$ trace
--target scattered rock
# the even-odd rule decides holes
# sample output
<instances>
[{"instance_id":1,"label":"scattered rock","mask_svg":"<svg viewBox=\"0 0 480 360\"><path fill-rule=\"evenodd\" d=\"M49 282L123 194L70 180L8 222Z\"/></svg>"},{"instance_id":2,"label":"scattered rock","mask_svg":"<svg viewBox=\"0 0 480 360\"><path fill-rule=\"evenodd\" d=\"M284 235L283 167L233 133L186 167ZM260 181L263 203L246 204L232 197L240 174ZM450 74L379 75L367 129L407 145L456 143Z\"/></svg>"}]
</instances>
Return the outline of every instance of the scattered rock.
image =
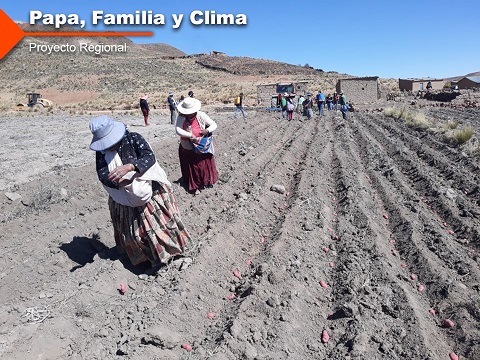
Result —
<instances>
[{"instance_id":1,"label":"scattered rock","mask_svg":"<svg viewBox=\"0 0 480 360\"><path fill-rule=\"evenodd\" d=\"M16 201L21 199L22 197L21 195L17 193L7 192L6 191L5 196L11 201Z\"/></svg>"},{"instance_id":2,"label":"scattered rock","mask_svg":"<svg viewBox=\"0 0 480 360\"><path fill-rule=\"evenodd\" d=\"M230 328L230 333L234 338L238 338L242 332L243 331L243 327L242 326L238 320L235 320Z\"/></svg>"},{"instance_id":3,"label":"scattered rock","mask_svg":"<svg viewBox=\"0 0 480 360\"><path fill-rule=\"evenodd\" d=\"M167 349L173 349L177 347L182 341L182 337L178 334L173 331L169 328L164 328L160 326L155 326L148 329L145 333L141 340L143 344L148 344Z\"/></svg>"},{"instance_id":4,"label":"scattered rock","mask_svg":"<svg viewBox=\"0 0 480 360\"><path fill-rule=\"evenodd\" d=\"M184 270L189 267L192 263L193 262L192 258L188 257L181 257L172 261L172 263L173 266L180 271Z\"/></svg>"},{"instance_id":5,"label":"scattered rock","mask_svg":"<svg viewBox=\"0 0 480 360\"><path fill-rule=\"evenodd\" d=\"M268 298L266 302L267 304L268 305L272 307L275 307L275 301L274 299L270 297L271 298Z\"/></svg>"},{"instance_id":6,"label":"scattered rock","mask_svg":"<svg viewBox=\"0 0 480 360\"><path fill-rule=\"evenodd\" d=\"M263 276L268 270L269 267L267 263L261 263L257 268L255 274L259 276Z\"/></svg>"},{"instance_id":7,"label":"scattered rock","mask_svg":"<svg viewBox=\"0 0 480 360\"><path fill-rule=\"evenodd\" d=\"M311 222L307 221L305 222L304 222L302 226L303 230L308 231L313 231L315 228L313 224Z\"/></svg>"},{"instance_id":8,"label":"scattered rock","mask_svg":"<svg viewBox=\"0 0 480 360\"><path fill-rule=\"evenodd\" d=\"M286 190L284 186L282 185L273 185L270 187L270 191L273 191L281 194L285 194L286 192Z\"/></svg>"},{"instance_id":9,"label":"scattered rock","mask_svg":"<svg viewBox=\"0 0 480 360\"><path fill-rule=\"evenodd\" d=\"M447 198L451 200L455 200L458 196L454 189L449 188L445 190L444 189L443 193L445 196Z\"/></svg>"},{"instance_id":10,"label":"scattered rock","mask_svg":"<svg viewBox=\"0 0 480 360\"><path fill-rule=\"evenodd\" d=\"M132 290L136 290L136 284L133 282L129 282L128 285L128 287Z\"/></svg>"},{"instance_id":11,"label":"scattered rock","mask_svg":"<svg viewBox=\"0 0 480 360\"><path fill-rule=\"evenodd\" d=\"M59 199L63 201L64 201L68 200L68 195L69 195L67 190L65 188L61 188L59 194Z\"/></svg>"}]
</instances>

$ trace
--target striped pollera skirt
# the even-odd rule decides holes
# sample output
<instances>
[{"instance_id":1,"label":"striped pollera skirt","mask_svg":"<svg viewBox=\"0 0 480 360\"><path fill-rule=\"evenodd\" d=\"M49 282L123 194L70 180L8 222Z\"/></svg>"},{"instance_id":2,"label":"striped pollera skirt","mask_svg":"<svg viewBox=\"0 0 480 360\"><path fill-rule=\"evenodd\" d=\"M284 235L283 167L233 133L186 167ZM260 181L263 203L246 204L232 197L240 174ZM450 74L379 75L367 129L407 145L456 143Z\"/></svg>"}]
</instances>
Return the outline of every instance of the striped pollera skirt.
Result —
<instances>
[{"instance_id":1,"label":"striped pollera skirt","mask_svg":"<svg viewBox=\"0 0 480 360\"><path fill-rule=\"evenodd\" d=\"M109 206L117 248L120 253L126 253L133 266L148 261L154 266L166 263L174 256L184 254L191 245L192 240L181 219L177 205L173 194L168 187L162 184L155 183L152 199L144 206L136 207L131 207L119 204L109 197Z\"/></svg>"}]
</instances>

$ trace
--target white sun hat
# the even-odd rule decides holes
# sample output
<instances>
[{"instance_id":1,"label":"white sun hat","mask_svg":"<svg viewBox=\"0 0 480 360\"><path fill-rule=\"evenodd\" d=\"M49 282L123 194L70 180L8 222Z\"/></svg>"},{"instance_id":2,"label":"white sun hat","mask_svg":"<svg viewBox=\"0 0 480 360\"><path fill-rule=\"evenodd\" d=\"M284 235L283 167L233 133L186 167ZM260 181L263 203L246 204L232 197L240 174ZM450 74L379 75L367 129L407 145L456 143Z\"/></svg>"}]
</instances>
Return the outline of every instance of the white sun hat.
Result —
<instances>
[{"instance_id":1,"label":"white sun hat","mask_svg":"<svg viewBox=\"0 0 480 360\"><path fill-rule=\"evenodd\" d=\"M180 114L189 115L195 113L199 111L201 107L201 102L197 99L189 97L187 97L177 105L177 108Z\"/></svg>"}]
</instances>

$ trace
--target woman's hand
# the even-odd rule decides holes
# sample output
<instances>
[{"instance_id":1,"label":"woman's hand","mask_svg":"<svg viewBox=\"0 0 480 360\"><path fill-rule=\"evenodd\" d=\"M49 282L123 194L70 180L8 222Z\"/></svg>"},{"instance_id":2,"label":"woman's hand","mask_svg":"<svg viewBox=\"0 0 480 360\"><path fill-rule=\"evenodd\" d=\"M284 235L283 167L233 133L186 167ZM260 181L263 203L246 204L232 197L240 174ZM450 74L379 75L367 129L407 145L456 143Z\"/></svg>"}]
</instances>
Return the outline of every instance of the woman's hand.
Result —
<instances>
[{"instance_id":1,"label":"woman's hand","mask_svg":"<svg viewBox=\"0 0 480 360\"><path fill-rule=\"evenodd\" d=\"M192 137L190 139L191 142L196 144L197 143L199 142L200 138L196 137L192 135Z\"/></svg>"},{"instance_id":2,"label":"woman's hand","mask_svg":"<svg viewBox=\"0 0 480 360\"><path fill-rule=\"evenodd\" d=\"M108 178L111 181L120 182L120 181L124 175L131 171L135 171L135 166L132 164L127 164L117 167L109 173Z\"/></svg>"},{"instance_id":3,"label":"woman's hand","mask_svg":"<svg viewBox=\"0 0 480 360\"><path fill-rule=\"evenodd\" d=\"M209 134L209 130L207 129L203 129L202 131L201 129L201 133L204 137L205 136Z\"/></svg>"}]
</instances>

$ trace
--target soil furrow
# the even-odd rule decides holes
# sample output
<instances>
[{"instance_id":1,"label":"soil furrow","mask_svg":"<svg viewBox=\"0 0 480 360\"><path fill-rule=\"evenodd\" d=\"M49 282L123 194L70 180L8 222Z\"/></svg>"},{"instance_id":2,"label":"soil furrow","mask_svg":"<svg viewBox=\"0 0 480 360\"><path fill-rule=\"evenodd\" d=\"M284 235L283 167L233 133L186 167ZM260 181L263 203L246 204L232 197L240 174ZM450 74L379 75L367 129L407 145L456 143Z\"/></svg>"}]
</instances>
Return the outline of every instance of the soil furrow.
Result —
<instances>
[{"instance_id":1,"label":"soil furrow","mask_svg":"<svg viewBox=\"0 0 480 360\"><path fill-rule=\"evenodd\" d=\"M426 239L423 241L431 252L437 256L442 262L442 266L446 266L458 272L462 275L466 274L466 267L472 270L474 279L479 276L478 268L475 262L469 260L465 263L463 255L460 255L465 249L462 245L449 242L448 239L450 236L442 226L436 214L431 207L416 206L412 205L411 199L415 199L416 195L409 188L402 185L407 183L403 177L403 175L396 172L389 176L377 176L375 172L372 172L372 178L376 179L376 182L388 182L395 188L382 191L381 195L385 198L385 194L393 193L402 195L403 198L408 200L403 204L407 206L407 211L401 211L397 205L398 201L384 200L385 206L390 214L390 218L389 222L393 232L397 231L399 235L393 235L397 245L402 245L397 241L400 237L409 238L414 230L412 225L419 220L423 226L421 232ZM359 142L367 142L359 135ZM420 206L422 203L417 200ZM410 219L407 222L406 217ZM437 231L438 227L441 232Z\"/></svg>"},{"instance_id":2,"label":"soil furrow","mask_svg":"<svg viewBox=\"0 0 480 360\"><path fill-rule=\"evenodd\" d=\"M445 312L444 303L455 301L451 299L452 293L446 289L457 287L456 291L462 292L462 298L478 299L478 291L470 290L470 286L475 285L479 277L478 267L474 261L465 258L464 249L457 244L448 241L448 235L439 233L433 229L439 227L434 213L430 207L416 207L421 214L411 219L412 211L401 211L396 198L390 199L388 194L402 194L402 188L390 189L380 183L390 182L394 184L395 175L387 178L372 171L371 175L374 182L379 189L383 189L379 193L386 210L389 215L389 225L392 229L392 237L395 241L395 247L408 266L415 274L415 279L421 279L426 285L425 292L429 298L429 302L432 308L437 309L439 316L453 317L454 321L464 322L467 317L463 316L458 318L450 310ZM474 351L475 347L471 343L461 347L453 341L449 341L452 347L457 346L467 353ZM442 273L441 269L447 267L451 269L451 273L445 277L437 276ZM367 143L364 132L359 131L359 143ZM441 260L442 264L435 264L429 254L433 254ZM456 306L460 308L471 306L471 303L456 302ZM420 220L424 230L416 230L414 224ZM477 316L469 314L468 318L475 317L478 322ZM478 333L472 337L478 337Z\"/></svg>"},{"instance_id":3,"label":"soil furrow","mask_svg":"<svg viewBox=\"0 0 480 360\"><path fill-rule=\"evenodd\" d=\"M383 142L392 159L396 161L401 171L409 177L422 198L440 219L441 224L447 224L451 227L449 231L454 231L455 235L462 243L466 241L462 239L471 239L473 244L478 248L478 243L475 239L479 239L479 234L476 226L472 226L471 222L476 220L472 214L477 214L480 210L475 204L468 205L469 199L460 191L455 195L454 202L446 198L449 193L441 189L448 189L454 183L462 183L461 179L468 179L467 175L456 174L454 182L449 181L443 167L437 170L428 170L429 165L421 166L416 162L411 160L414 155L406 146L402 151L397 151L398 147L398 143L390 142L387 136L380 132L376 132L375 128L370 122L369 126L376 139ZM450 206L446 201L455 204L459 206ZM402 143L407 146L410 144Z\"/></svg>"},{"instance_id":4,"label":"soil furrow","mask_svg":"<svg viewBox=\"0 0 480 360\"><path fill-rule=\"evenodd\" d=\"M229 186L244 184L245 198L260 203L265 210L265 214L257 211L253 213L238 211L236 216L231 217L228 225L222 227L221 234L216 235L216 230L210 239L208 247L217 247L217 241L225 242L224 236L234 228L245 224L242 247L255 266L249 270L245 265L241 266L242 280L231 282L231 291L236 294L236 300L231 301L223 310L223 314L218 317L217 325L208 331L210 341L206 339L199 345L211 351L219 347L236 347L233 343L245 335L237 334L236 330L244 323L244 316L241 311L243 302L248 300L249 295L256 294L258 290L253 290L257 281L259 264L269 260L268 248L274 244L281 233L282 222L285 218L284 211L289 210L286 195L279 194L273 197L269 195L265 179L261 174L269 174L270 178L279 178L279 182L293 195L296 187L295 181L304 163L296 158L291 158L290 163L283 160L288 152L294 151L302 158L301 154L307 151L312 134L298 127L295 131L296 137L289 139L290 132L280 132L282 139L273 139L270 146L265 147L261 156L252 155L258 160L254 162L246 162L243 167L246 177L242 179L236 178L224 186L224 190L228 191ZM277 166L281 162L284 167L291 169L292 176L287 179L284 178L283 167ZM258 217L271 220L260 224L255 221ZM201 258L210 256L202 254L204 250L207 254L209 248L205 248L197 257ZM216 222L222 222L223 215L219 213ZM219 261L217 252L214 257L211 261ZM202 276L198 276L196 281L202 281ZM237 266L240 267L240 261L236 261ZM253 224L249 229L247 224ZM235 256L235 251L230 253ZM242 201L242 196L238 201ZM248 202L245 207L249 206ZM205 259L201 261L209 261Z\"/></svg>"},{"instance_id":5,"label":"soil furrow","mask_svg":"<svg viewBox=\"0 0 480 360\"><path fill-rule=\"evenodd\" d=\"M276 221L269 228L270 234L264 234L261 238L264 243L263 251L256 260L257 265L250 274L250 276L238 290L240 297L237 304L236 312L231 316L224 333L220 336L221 342L227 343L231 352L243 346L241 342L247 341L253 344L260 342L265 342L265 346L273 351L272 344L277 344L280 339L284 339L290 332L288 328L295 319L291 313L291 307L294 302L294 290L297 286L293 284L289 286L292 280L296 282L305 280L296 278L291 268L297 265L295 259L299 259L298 249L285 251L284 249L291 240L292 232L292 219L297 221L296 216L292 216L292 202L288 199L297 199L300 183L304 181L305 163L303 159L308 155L315 130L312 124L304 124L306 130L295 130L295 138L285 143L284 147L271 161L263 166L260 174L267 172L271 177L275 178L279 175L277 163L281 160L283 166L289 169L293 175L288 183L283 182L289 194L277 210L279 211ZM269 328L275 329L271 333L263 334L256 330L260 328L262 323L269 324ZM282 278L279 274L279 269L285 269L287 273L292 275L294 279ZM289 157L291 162L284 162L286 152L295 153L296 157ZM293 352L293 348L286 347L278 354ZM245 318L244 308L253 308L249 312L248 318ZM279 283L283 283L279 293L275 288ZM239 329L244 329L250 331L240 333ZM281 325L286 324L287 328Z\"/></svg>"},{"instance_id":6,"label":"soil furrow","mask_svg":"<svg viewBox=\"0 0 480 360\"><path fill-rule=\"evenodd\" d=\"M400 141L418 155L427 165L437 168L440 173L444 173L447 178L452 180L450 185L459 191L458 192L462 194L466 192L467 194L477 187L477 180L480 176L480 169L478 165L459 151L448 146L443 142L436 141L426 136L418 137L422 134L417 130L412 129L391 118L387 119L380 117L376 119L388 132L392 137ZM479 202L479 195L474 193L470 194L478 206ZM402 150L397 147L396 151ZM442 153L438 155L437 151Z\"/></svg>"},{"instance_id":7,"label":"soil furrow","mask_svg":"<svg viewBox=\"0 0 480 360\"><path fill-rule=\"evenodd\" d=\"M379 328L368 334L364 333L362 324L368 323L371 317L381 324L390 323L402 337L402 343L417 343L421 338L424 346L415 347L416 356L422 357L430 352L434 352L434 346L428 344L428 337L420 335L430 326L415 303L408 300L411 288L393 276L385 276L389 273L384 267L388 262L392 267L395 263L395 256L389 243L389 236L381 211L376 199L376 192L361 183L369 184L368 175L362 167L358 152L354 148L348 136L342 135L339 148L346 152L349 147L351 154L347 156L337 153L338 159L354 159L356 163L339 164L335 177L338 184L347 189L349 199L339 209L339 226L349 229L354 223L356 230L350 229L341 236L342 248L338 262L344 264L342 271L337 272L335 283L340 283L335 301L337 305L332 318L344 319L348 326L344 333L345 350L353 357L359 349L375 354L378 350L386 358L401 358L407 356L402 350L397 338L392 334L382 344L376 344L376 336L372 333L383 331ZM398 312L402 314L403 319L411 317L416 318L420 326L416 329L409 323L397 322ZM355 214L355 220L351 224L343 218L345 214ZM363 258L372 259L371 266L366 267L364 262L358 260ZM359 311L361 315L353 316L356 321L348 321L353 308L354 313ZM372 203L369 207L359 206L368 202ZM350 279L347 274L358 274ZM332 356L341 354L336 349ZM345 193L340 193L338 198L345 197ZM381 265L380 259L384 259L385 265ZM376 325L366 325L370 329Z\"/></svg>"}]
</instances>

